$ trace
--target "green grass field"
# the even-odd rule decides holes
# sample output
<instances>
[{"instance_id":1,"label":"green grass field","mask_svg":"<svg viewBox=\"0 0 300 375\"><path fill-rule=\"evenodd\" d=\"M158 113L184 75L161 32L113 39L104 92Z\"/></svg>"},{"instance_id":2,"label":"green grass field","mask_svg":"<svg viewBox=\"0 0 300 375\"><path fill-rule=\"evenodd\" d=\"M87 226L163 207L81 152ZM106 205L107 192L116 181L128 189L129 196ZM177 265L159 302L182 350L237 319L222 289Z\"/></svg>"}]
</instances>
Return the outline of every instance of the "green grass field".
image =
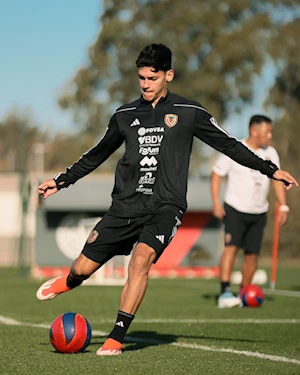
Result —
<instances>
[{"instance_id":1,"label":"green grass field","mask_svg":"<svg viewBox=\"0 0 300 375\"><path fill-rule=\"evenodd\" d=\"M22 278L19 271L14 269L0 269L0 374L24 374L29 375L64 374L81 375L90 374L155 375L182 374L227 375L300 374L300 275L299 268L278 269L276 291L266 291L266 299L260 308L217 309L216 298L219 289L217 280L187 280L183 279L165 280L152 279L144 301L129 330L123 354L117 357L99 357L94 353L103 344L115 321L121 287L84 286L60 296L53 300L41 302L36 299L35 292L41 282ZM55 351L49 340L49 326L58 315L71 311L81 313L90 321L93 331L92 341L83 354L60 354Z\"/></svg>"}]
</instances>

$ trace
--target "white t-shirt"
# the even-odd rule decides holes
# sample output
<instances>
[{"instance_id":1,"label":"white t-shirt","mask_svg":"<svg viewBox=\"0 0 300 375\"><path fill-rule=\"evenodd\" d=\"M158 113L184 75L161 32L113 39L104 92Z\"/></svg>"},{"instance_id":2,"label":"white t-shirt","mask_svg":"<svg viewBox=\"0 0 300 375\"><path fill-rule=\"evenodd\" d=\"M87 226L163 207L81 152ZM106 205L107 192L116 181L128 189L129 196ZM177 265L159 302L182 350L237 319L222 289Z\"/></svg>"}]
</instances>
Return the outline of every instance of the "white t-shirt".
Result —
<instances>
[{"instance_id":1,"label":"white t-shirt","mask_svg":"<svg viewBox=\"0 0 300 375\"><path fill-rule=\"evenodd\" d=\"M238 211L245 213L256 214L260 214L268 211L269 204L267 199L270 187L270 179L266 176L257 171L241 165L225 155L221 154L216 161L213 167L213 171L220 176L224 177L228 176L225 191L224 201ZM279 156L274 147L270 146L266 148L261 148L257 150L253 150L246 144L245 140L240 141L252 151L265 160L270 160L280 168Z\"/></svg>"}]
</instances>

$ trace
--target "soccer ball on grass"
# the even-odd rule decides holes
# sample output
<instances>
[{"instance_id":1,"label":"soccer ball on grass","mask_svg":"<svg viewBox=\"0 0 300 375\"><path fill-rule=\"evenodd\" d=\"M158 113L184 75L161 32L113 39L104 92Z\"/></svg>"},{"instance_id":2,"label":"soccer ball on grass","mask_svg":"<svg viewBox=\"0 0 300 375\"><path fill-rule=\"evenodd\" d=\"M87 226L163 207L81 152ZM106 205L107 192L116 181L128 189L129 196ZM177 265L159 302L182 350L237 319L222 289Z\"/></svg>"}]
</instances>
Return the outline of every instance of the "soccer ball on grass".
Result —
<instances>
[{"instance_id":1,"label":"soccer ball on grass","mask_svg":"<svg viewBox=\"0 0 300 375\"><path fill-rule=\"evenodd\" d=\"M248 307L260 307L264 299L264 294L263 290L257 285L255 284L251 284L242 288L239 294L243 304L243 306Z\"/></svg>"},{"instance_id":2,"label":"soccer ball on grass","mask_svg":"<svg viewBox=\"0 0 300 375\"><path fill-rule=\"evenodd\" d=\"M56 318L51 325L50 330L50 341L53 346L58 352L63 353L72 353L83 352L89 344L92 336L92 332L90 324L85 317L78 313L71 312L60 315Z\"/></svg>"}]
</instances>

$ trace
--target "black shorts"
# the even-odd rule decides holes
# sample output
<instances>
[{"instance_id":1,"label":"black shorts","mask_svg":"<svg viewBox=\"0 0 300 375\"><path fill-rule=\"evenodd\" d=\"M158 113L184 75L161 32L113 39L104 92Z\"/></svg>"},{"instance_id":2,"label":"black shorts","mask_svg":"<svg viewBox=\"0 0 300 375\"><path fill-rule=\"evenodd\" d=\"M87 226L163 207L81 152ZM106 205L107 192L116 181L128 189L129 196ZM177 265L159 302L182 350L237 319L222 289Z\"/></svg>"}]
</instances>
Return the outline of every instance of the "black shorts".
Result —
<instances>
[{"instance_id":1,"label":"black shorts","mask_svg":"<svg viewBox=\"0 0 300 375\"><path fill-rule=\"evenodd\" d=\"M98 222L94 229L92 230L82 251L86 257L102 265L116 255L129 255L131 252L135 243L140 242L145 243L155 250L156 254L155 263L176 234L177 230L181 224L183 212L175 206L169 205L164 205L157 209L155 213L133 218L123 218L113 215L109 212L103 216L102 220Z\"/></svg>"},{"instance_id":2,"label":"black shorts","mask_svg":"<svg viewBox=\"0 0 300 375\"><path fill-rule=\"evenodd\" d=\"M224 218L224 229L225 233L224 238L225 242L225 246L237 246L243 248L245 253L250 254L259 254L261 247L263 236L265 229L267 221L267 213L257 214L252 214L242 213L236 210L232 207L225 203L224 207L226 214Z\"/></svg>"}]
</instances>

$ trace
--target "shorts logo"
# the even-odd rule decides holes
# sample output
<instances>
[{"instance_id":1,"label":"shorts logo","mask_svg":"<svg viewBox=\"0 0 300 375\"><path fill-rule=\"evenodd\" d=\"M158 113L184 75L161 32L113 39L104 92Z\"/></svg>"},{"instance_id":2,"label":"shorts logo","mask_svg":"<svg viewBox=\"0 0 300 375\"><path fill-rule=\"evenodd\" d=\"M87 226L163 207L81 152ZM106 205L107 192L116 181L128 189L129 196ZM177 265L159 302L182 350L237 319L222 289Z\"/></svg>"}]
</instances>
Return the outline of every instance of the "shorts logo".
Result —
<instances>
[{"instance_id":1,"label":"shorts logo","mask_svg":"<svg viewBox=\"0 0 300 375\"><path fill-rule=\"evenodd\" d=\"M177 124L178 120L178 115L174 114L166 114L164 117L164 121L166 125L170 128L174 127Z\"/></svg>"},{"instance_id":2,"label":"shorts logo","mask_svg":"<svg viewBox=\"0 0 300 375\"><path fill-rule=\"evenodd\" d=\"M225 233L225 244L229 244L232 238L232 237L231 233Z\"/></svg>"},{"instance_id":3,"label":"shorts logo","mask_svg":"<svg viewBox=\"0 0 300 375\"><path fill-rule=\"evenodd\" d=\"M156 235L156 237L163 245L164 243L165 236L163 235Z\"/></svg>"},{"instance_id":4,"label":"shorts logo","mask_svg":"<svg viewBox=\"0 0 300 375\"><path fill-rule=\"evenodd\" d=\"M94 241L98 238L99 234L95 229L93 230L92 230L87 240L87 243L90 244L94 242L96 242Z\"/></svg>"}]
</instances>

